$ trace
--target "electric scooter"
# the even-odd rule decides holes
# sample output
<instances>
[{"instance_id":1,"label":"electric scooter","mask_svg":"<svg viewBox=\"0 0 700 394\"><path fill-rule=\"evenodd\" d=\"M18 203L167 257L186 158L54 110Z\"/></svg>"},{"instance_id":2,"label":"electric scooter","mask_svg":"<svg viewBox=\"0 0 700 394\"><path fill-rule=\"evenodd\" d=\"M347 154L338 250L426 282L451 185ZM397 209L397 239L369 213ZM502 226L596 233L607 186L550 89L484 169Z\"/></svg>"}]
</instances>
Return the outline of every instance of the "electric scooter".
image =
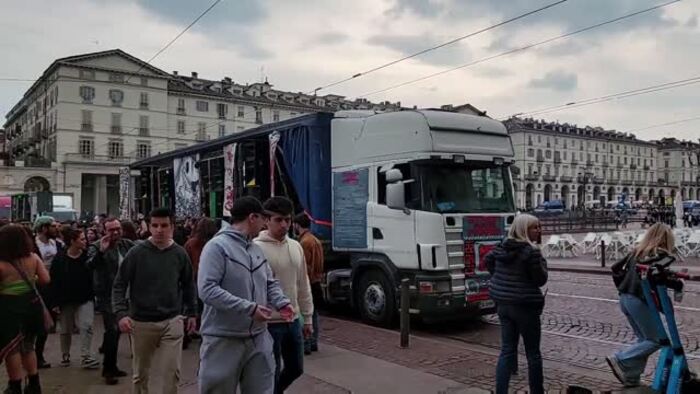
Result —
<instances>
[{"instance_id":1,"label":"electric scooter","mask_svg":"<svg viewBox=\"0 0 700 394\"><path fill-rule=\"evenodd\" d=\"M686 272L675 272L668 267L675 261L675 257L669 256L646 266L643 261L635 266L642 280L642 288L647 304L651 307L653 319L661 335L660 342L662 347L655 372L652 387L655 392L673 394L685 392L691 392L698 393L696 375L690 372L675 318L673 305L668 293L669 288L674 290L674 298L678 303L682 300L684 280L692 277ZM666 327L661 317L661 314L665 315Z\"/></svg>"}]
</instances>

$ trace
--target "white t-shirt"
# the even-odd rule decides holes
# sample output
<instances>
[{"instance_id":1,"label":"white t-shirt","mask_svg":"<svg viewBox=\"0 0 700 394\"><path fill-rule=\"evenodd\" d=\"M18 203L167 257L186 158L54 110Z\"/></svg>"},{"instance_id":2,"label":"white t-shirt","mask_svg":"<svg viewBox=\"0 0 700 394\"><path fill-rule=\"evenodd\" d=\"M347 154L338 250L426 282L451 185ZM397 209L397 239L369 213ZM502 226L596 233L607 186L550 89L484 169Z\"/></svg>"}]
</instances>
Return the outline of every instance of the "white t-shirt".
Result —
<instances>
[{"instance_id":1,"label":"white t-shirt","mask_svg":"<svg viewBox=\"0 0 700 394\"><path fill-rule=\"evenodd\" d=\"M51 264L53 260L57 253L57 247L55 239L49 239L47 243L42 242L37 236L36 243L40 253L41 253L41 257L47 269L50 269Z\"/></svg>"}]
</instances>

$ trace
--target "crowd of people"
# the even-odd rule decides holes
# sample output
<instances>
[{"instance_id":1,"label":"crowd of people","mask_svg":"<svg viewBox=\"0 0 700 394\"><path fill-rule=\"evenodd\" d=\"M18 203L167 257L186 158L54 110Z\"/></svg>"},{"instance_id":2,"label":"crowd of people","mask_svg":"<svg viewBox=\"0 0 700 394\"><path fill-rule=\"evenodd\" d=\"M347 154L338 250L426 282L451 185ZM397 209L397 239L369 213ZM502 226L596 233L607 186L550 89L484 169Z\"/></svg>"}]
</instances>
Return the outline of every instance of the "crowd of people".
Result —
<instances>
[{"instance_id":1,"label":"crowd of people","mask_svg":"<svg viewBox=\"0 0 700 394\"><path fill-rule=\"evenodd\" d=\"M239 389L245 393L283 393L303 372L303 356L318 350L318 320L316 308L321 302L320 284L323 270L323 251L321 243L310 231L311 221L305 213L294 216L294 204L284 197L272 197L263 204L253 197L241 197L234 202L230 222L202 218L176 223L168 208L156 208L138 225L101 214L90 226L71 223L61 225L50 217L38 217L32 226L0 222L0 361L5 363L9 381L5 394L40 393L39 370L52 366L46 358L45 349L48 335L56 332L60 339L60 367L72 366L71 350L74 334L78 334L77 365L85 369L100 369L106 385L113 385L128 374L117 365L121 334L129 334L132 362L132 385L134 393L148 393L152 362L157 352L164 368L162 393L176 393L180 375L182 351L193 340L201 339L198 379L201 393L231 393ZM104 333L100 350L102 361L93 352L93 328L96 313L101 316Z\"/></svg>"}]
</instances>

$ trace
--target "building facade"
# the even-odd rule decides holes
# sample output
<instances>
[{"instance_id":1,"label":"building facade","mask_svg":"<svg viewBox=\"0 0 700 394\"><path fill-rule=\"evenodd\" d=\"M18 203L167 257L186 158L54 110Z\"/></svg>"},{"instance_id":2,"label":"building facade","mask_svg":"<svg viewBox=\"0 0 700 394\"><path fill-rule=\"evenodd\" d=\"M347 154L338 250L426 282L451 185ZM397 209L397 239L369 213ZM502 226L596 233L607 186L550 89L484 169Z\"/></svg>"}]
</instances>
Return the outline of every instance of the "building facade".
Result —
<instances>
[{"instance_id":1,"label":"building facade","mask_svg":"<svg viewBox=\"0 0 700 394\"><path fill-rule=\"evenodd\" d=\"M675 198L678 193L685 199L699 198L700 182L697 165L700 153L699 144L675 140L649 141L638 140L634 135L589 126L581 127L532 119L511 118L505 122L511 136L516 156L516 167L513 172L513 180L518 208L528 210L550 200L562 200L567 208L580 207L591 201L598 201L602 204L623 198L629 201L652 201L657 202L666 197Z\"/></svg>"},{"instance_id":2,"label":"building facade","mask_svg":"<svg viewBox=\"0 0 700 394\"><path fill-rule=\"evenodd\" d=\"M44 189L73 195L75 209L85 214L118 213L119 197L119 170L132 161L240 131L263 124L291 118L304 113L345 109L396 110L401 104L384 103L375 104L363 99L352 101L336 95L316 96L277 90L269 83L238 84L227 77L217 81L201 79L195 71L189 76L165 72L120 50L105 51L56 59L6 116L6 159L0 167L0 194L11 194Z\"/></svg>"}]
</instances>

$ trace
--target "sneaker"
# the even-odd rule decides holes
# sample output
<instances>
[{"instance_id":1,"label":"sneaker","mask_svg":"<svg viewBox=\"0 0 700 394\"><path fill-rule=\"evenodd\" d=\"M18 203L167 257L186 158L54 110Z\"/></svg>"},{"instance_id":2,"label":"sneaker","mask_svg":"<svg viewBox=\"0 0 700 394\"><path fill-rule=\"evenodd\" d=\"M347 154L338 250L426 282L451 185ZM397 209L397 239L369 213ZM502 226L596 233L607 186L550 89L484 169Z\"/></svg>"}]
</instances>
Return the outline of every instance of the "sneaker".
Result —
<instances>
[{"instance_id":1,"label":"sneaker","mask_svg":"<svg viewBox=\"0 0 700 394\"><path fill-rule=\"evenodd\" d=\"M81 367L85 369L96 369L100 367L100 362L90 356L86 356L88 357L83 357L81 361Z\"/></svg>"},{"instance_id":2,"label":"sneaker","mask_svg":"<svg viewBox=\"0 0 700 394\"><path fill-rule=\"evenodd\" d=\"M38 369L47 369L51 368L51 364L42 359L37 361L37 365Z\"/></svg>"},{"instance_id":3,"label":"sneaker","mask_svg":"<svg viewBox=\"0 0 700 394\"><path fill-rule=\"evenodd\" d=\"M606 361L610 367L614 375L618 380L622 384L626 386L629 382L625 378L624 372L619 364L617 359L613 356L606 357Z\"/></svg>"},{"instance_id":4,"label":"sneaker","mask_svg":"<svg viewBox=\"0 0 700 394\"><path fill-rule=\"evenodd\" d=\"M66 354L64 354L60 363L59 363L61 367L66 367L70 366L70 355Z\"/></svg>"}]
</instances>

